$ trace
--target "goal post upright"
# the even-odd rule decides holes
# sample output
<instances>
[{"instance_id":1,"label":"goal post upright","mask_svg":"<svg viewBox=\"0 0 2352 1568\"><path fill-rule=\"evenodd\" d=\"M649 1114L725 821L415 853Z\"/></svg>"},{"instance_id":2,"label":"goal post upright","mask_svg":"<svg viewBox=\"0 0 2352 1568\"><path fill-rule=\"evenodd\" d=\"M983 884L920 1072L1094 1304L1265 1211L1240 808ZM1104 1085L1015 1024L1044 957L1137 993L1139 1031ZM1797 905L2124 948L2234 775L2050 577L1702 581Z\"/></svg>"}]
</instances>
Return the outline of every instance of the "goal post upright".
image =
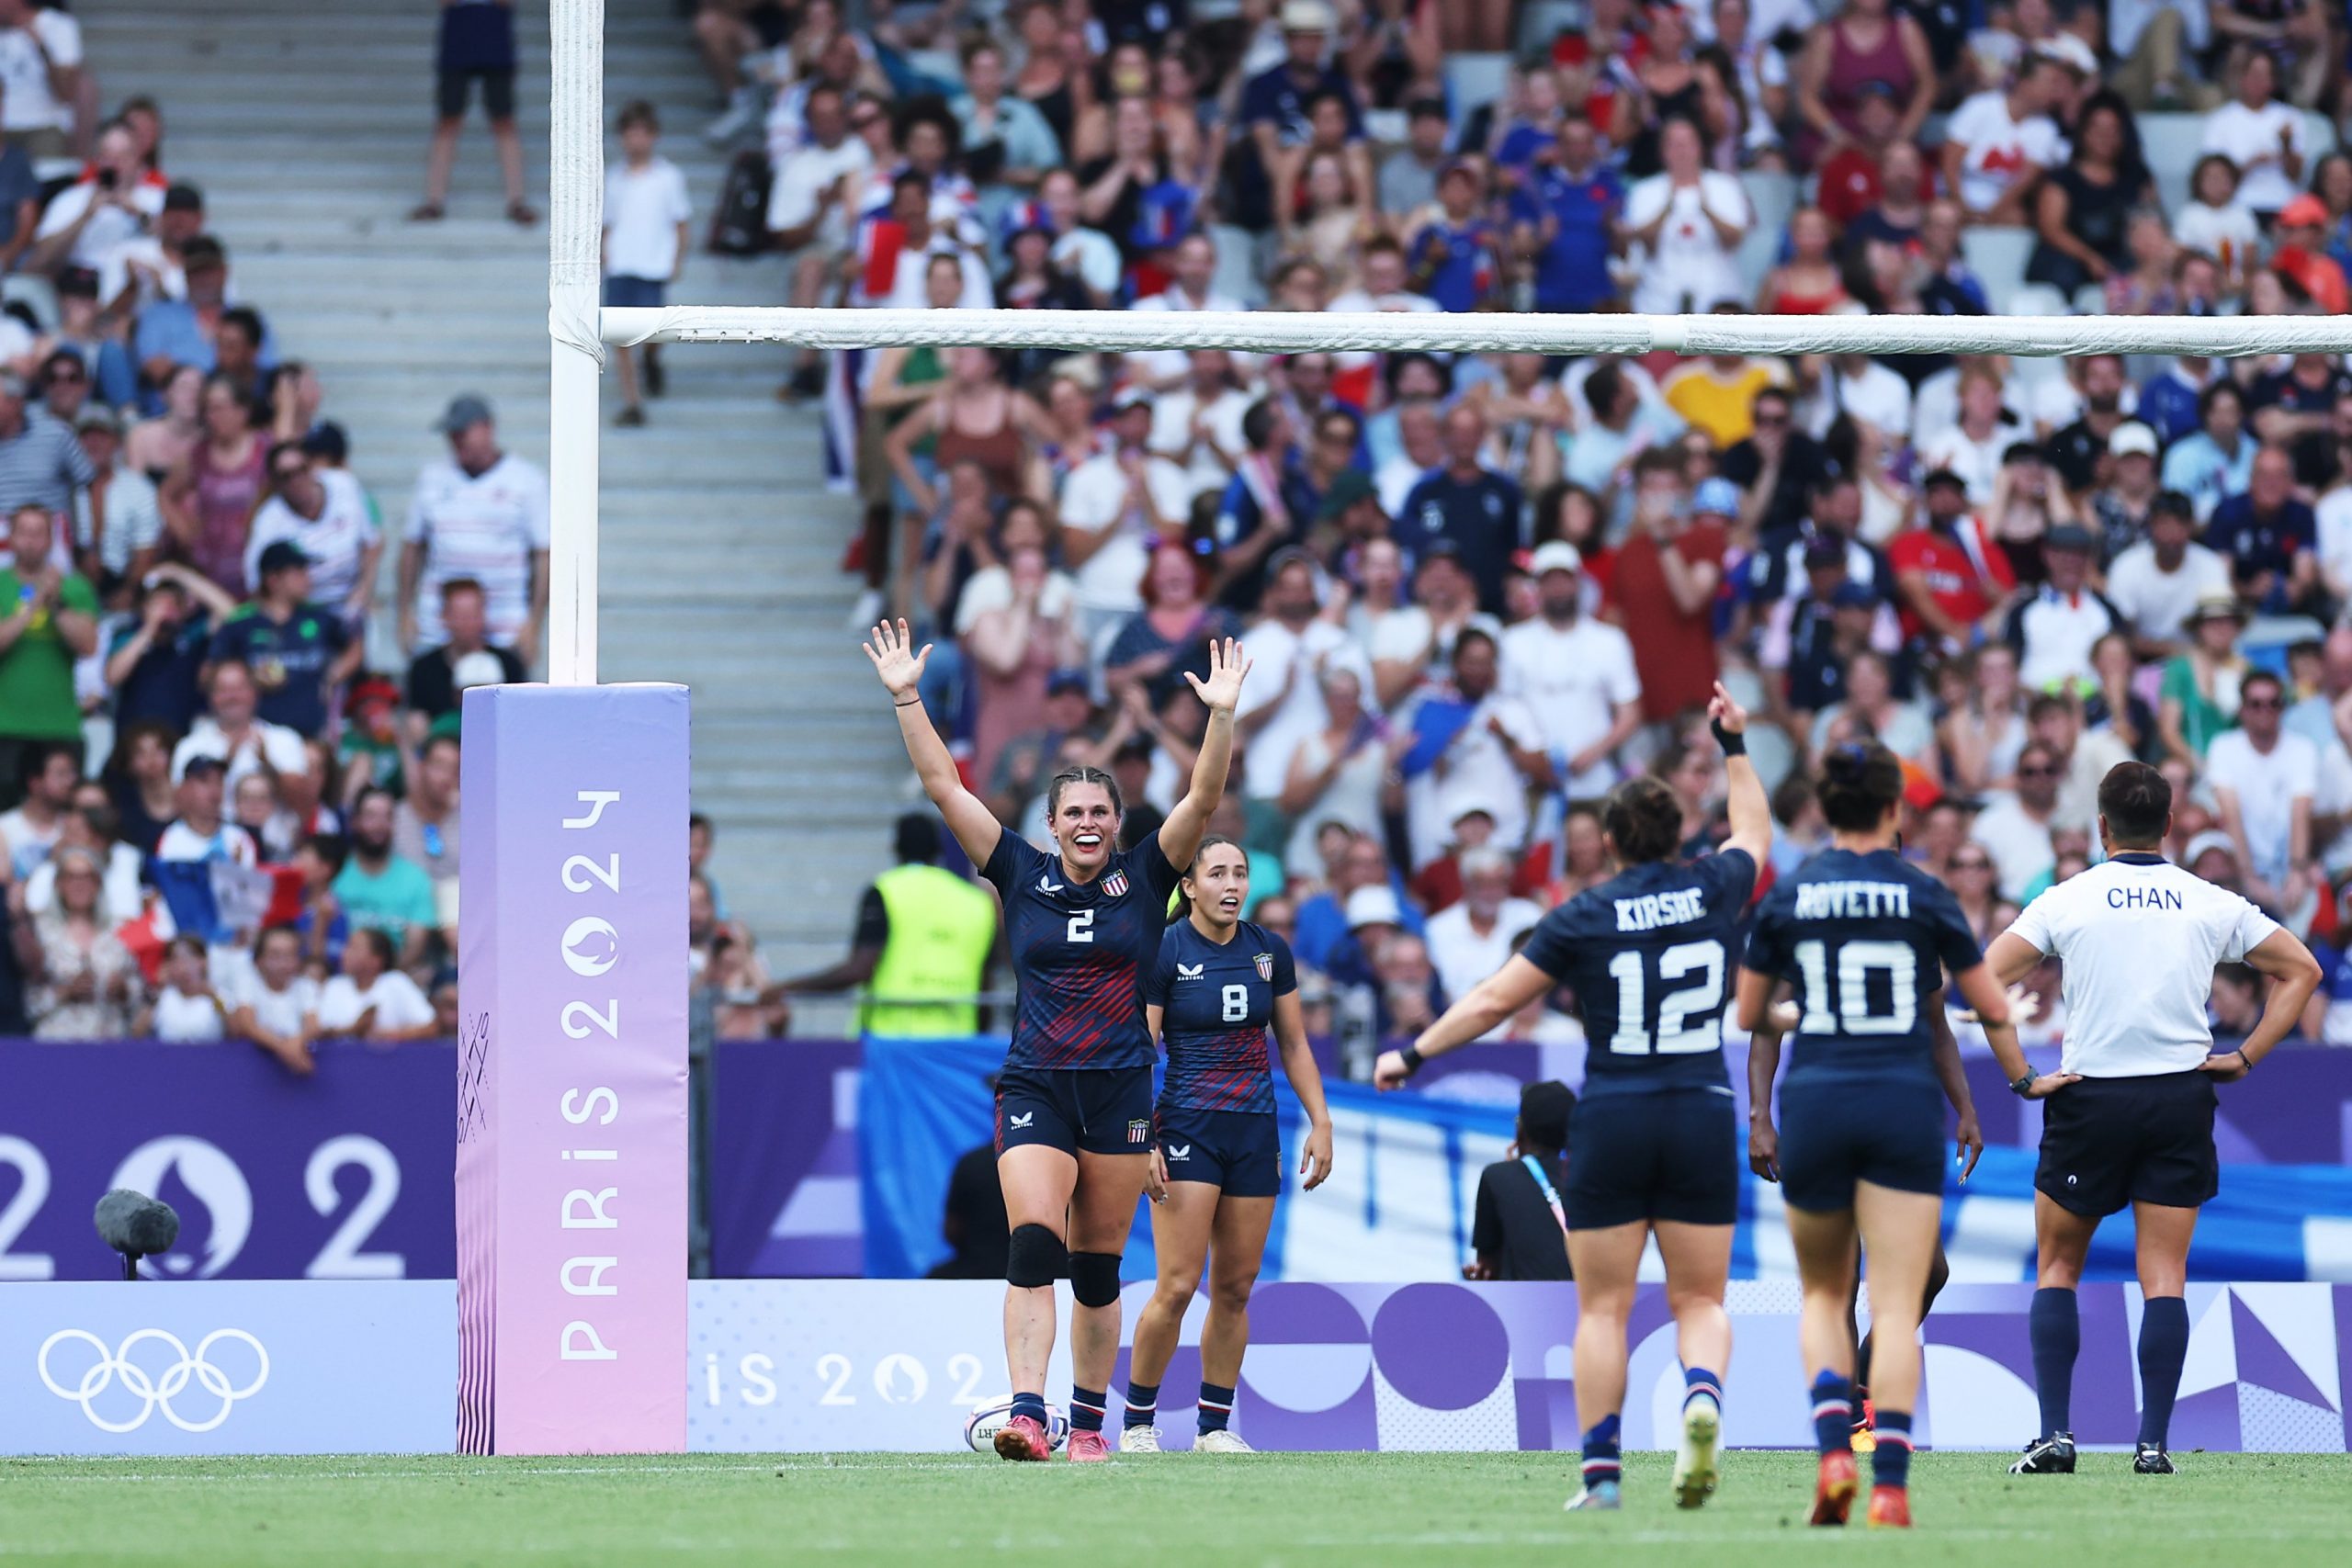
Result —
<instances>
[{"instance_id":1,"label":"goal post upright","mask_svg":"<svg viewBox=\"0 0 2352 1568\"><path fill-rule=\"evenodd\" d=\"M551 111L548 200L550 379L549 457L549 604L547 628L548 676L555 686L594 685L598 677L599 380L604 352L599 323L604 186L603 79L604 0L553 0L550 16Z\"/></svg>"}]
</instances>

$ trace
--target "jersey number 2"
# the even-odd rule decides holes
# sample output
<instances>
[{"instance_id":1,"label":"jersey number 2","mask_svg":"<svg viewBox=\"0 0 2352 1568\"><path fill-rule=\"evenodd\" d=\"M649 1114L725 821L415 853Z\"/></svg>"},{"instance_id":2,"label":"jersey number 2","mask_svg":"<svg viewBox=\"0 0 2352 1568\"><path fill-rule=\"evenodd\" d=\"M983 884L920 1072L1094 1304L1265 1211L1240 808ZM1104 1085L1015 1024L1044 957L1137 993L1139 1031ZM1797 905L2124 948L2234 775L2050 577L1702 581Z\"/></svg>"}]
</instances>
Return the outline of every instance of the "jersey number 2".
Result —
<instances>
[{"instance_id":1,"label":"jersey number 2","mask_svg":"<svg viewBox=\"0 0 2352 1568\"><path fill-rule=\"evenodd\" d=\"M1719 1010L1723 1003L1725 953L1721 942L1712 939L1674 945L1657 954L1658 976L1663 983L1682 980L1695 974L1699 979L1659 998L1657 1032L1654 1040L1645 1029L1644 954L1629 948L1613 957L1607 968L1618 987L1618 1026L1609 1043L1611 1053L1634 1055L1694 1053L1715 1049L1720 1043ZM1694 1013L1711 1015L1699 1027L1690 1027L1688 1022Z\"/></svg>"},{"instance_id":2,"label":"jersey number 2","mask_svg":"<svg viewBox=\"0 0 2352 1568\"><path fill-rule=\"evenodd\" d=\"M1068 941L1074 942L1091 942L1095 938L1091 929L1097 910L1089 908L1069 916L1068 922Z\"/></svg>"}]
</instances>

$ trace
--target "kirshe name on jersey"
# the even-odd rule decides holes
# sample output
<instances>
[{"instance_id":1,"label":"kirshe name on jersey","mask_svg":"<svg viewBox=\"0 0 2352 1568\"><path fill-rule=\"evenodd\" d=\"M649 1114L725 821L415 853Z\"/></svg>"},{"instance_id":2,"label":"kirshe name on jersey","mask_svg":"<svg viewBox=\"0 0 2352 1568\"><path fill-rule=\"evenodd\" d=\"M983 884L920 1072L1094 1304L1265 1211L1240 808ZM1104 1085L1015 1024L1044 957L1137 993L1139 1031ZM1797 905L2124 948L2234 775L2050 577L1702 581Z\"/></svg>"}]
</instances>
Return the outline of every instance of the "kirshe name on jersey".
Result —
<instances>
[{"instance_id":1,"label":"kirshe name on jersey","mask_svg":"<svg viewBox=\"0 0 2352 1568\"><path fill-rule=\"evenodd\" d=\"M1613 900L1619 931L1645 931L1665 926L1685 923L1700 919L1706 913L1703 889L1687 888Z\"/></svg>"},{"instance_id":2,"label":"kirshe name on jersey","mask_svg":"<svg viewBox=\"0 0 2352 1568\"><path fill-rule=\"evenodd\" d=\"M1809 883L1797 887L1794 915L1797 919L1907 919L1910 915L1908 886L1903 884L1864 881Z\"/></svg>"}]
</instances>

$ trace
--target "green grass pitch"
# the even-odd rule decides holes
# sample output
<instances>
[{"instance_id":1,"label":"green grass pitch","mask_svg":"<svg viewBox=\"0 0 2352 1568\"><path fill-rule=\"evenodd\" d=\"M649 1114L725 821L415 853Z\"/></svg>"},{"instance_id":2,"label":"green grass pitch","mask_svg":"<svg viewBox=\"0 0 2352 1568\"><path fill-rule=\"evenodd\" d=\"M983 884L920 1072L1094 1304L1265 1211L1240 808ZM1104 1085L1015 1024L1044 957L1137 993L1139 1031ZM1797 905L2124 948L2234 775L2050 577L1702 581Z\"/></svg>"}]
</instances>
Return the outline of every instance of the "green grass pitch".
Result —
<instances>
[{"instance_id":1,"label":"green grass pitch","mask_svg":"<svg viewBox=\"0 0 2352 1568\"><path fill-rule=\"evenodd\" d=\"M1564 1515L1572 1455L1160 1455L1093 1467L1014 1466L983 1456L662 1456L633 1459L291 1458L0 1461L0 1559L51 1563L167 1563L178 1568L305 1563L368 1564L923 1563L1345 1564L1403 1563L1810 1564L1867 1551L1870 1562L2107 1568L2339 1562L2352 1531L2352 1461L2344 1456L2179 1455L2177 1478L2133 1477L2127 1454L2086 1454L2076 1477L2008 1478L1998 1454L1924 1454L1914 1467L1914 1532L1809 1531L1811 1455L1733 1452L1719 1495L1695 1514L1671 1507L1664 1455L1628 1460L1625 1510L1617 1516Z\"/></svg>"}]
</instances>

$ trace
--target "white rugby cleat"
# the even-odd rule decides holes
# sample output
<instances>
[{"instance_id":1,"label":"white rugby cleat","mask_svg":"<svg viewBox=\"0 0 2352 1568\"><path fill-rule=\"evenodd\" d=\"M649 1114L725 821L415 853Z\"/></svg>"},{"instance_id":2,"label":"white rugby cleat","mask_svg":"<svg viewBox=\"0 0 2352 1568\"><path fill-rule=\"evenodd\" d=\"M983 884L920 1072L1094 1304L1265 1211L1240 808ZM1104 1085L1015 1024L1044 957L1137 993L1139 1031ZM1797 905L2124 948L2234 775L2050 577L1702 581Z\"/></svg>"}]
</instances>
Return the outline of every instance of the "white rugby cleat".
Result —
<instances>
[{"instance_id":1,"label":"white rugby cleat","mask_svg":"<svg viewBox=\"0 0 2352 1568\"><path fill-rule=\"evenodd\" d=\"M1196 1438L1193 1450L1197 1452L1222 1454L1248 1454L1255 1451L1236 1433L1227 1428L1220 1428L1199 1434Z\"/></svg>"},{"instance_id":2,"label":"white rugby cleat","mask_svg":"<svg viewBox=\"0 0 2352 1568\"><path fill-rule=\"evenodd\" d=\"M1700 1507L1716 1488L1720 1469L1721 1409L1714 1400L1700 1396L1688 1401L1683 1413L1682 1434L1672 1475L1672 1488L1678 1507L1688 1509Z\"/></svg>"},{"instance_id":3,"label":"white rugby cleat","mask_svg":"<svg viewBox=\"0 0 2352 1568\"><path fill-rule=\"evenodd\" d=\"M1156 1427L1147 1426L1129 1426L1123 1428L1120 1435L1118 1449L1121 1453L1158 1454L1163 1451Z\"/></svg>"}]
</instances>

